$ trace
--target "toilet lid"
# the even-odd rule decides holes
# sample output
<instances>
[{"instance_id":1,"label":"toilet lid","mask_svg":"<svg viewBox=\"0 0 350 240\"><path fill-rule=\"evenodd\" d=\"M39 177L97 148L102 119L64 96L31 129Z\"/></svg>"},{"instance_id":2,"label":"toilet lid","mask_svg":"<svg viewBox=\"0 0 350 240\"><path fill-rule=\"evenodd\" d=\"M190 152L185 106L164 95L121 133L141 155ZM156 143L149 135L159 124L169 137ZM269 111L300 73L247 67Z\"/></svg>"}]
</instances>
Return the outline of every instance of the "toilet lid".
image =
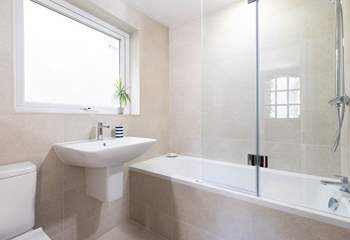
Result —
<instances>
[{"instance_id":1,"label":"toilet lid","mask_svg":"<svg viewBox=\"0 0 350 240\"><path fill-rule=\"evenodd\" d=\"M42 229L43 228L39 228L35 230L32 230L21 235L11 240L50 240L50 239L45 233Z\"/></svg>"}]
</instances>

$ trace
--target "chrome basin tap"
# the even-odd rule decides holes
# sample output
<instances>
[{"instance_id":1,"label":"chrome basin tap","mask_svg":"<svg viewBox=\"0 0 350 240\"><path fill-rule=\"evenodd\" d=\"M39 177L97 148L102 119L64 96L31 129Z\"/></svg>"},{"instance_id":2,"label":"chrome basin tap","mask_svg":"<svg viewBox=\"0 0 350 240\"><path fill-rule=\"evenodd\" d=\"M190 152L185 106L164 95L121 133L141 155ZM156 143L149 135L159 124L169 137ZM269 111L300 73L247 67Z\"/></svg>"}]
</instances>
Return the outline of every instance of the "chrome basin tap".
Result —
<instances>
[{"instance_id":1,"label":"chrome basin tap","mask_svg":"<svg viewBox=\"0 0 350 240\"><path fill-rule=\"evenodd\" d=\"M98 122L97 129L97 135L96 139L99 140L103 140L103 128L110 128L110 126L109 125L105 125L101 122Z\"/></svg>"},{"instance_id":2,"label":"chrome basin tap","mask_svg":"<svg viewBox=\"0 0 350 240\"><path fill-rule=\"evenodd\" d=\"M336 175L334 175L335 177L339 179L339 181L335 181L321 180L321 183L325 185L338 185L342 187L339 190L343 192L350 193L350 186L348 177Z\"/></svg>"}]
</instances>

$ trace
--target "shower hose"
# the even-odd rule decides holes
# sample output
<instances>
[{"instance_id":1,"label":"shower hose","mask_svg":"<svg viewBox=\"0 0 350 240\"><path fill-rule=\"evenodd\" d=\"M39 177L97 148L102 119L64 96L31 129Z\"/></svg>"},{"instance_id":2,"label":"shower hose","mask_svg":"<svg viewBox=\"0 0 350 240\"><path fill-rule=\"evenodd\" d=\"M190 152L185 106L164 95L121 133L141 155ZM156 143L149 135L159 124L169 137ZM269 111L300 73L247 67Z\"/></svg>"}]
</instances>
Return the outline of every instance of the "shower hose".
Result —
<instances>
[{"instance_id":1,"label":"shower hose","mask_svg":"<svg viewBox=\"0 0 350 240\"><path fill-rule=\"evenodd\" d=\"M336 152L339 146L341 138L341 134L344 120L345 113L346 103L342 101L342 102L337 104L336 106L337 112L337 118L338 122L337 126L336 137L332 148L333 152Z\"/></svg>"}]
</instances>

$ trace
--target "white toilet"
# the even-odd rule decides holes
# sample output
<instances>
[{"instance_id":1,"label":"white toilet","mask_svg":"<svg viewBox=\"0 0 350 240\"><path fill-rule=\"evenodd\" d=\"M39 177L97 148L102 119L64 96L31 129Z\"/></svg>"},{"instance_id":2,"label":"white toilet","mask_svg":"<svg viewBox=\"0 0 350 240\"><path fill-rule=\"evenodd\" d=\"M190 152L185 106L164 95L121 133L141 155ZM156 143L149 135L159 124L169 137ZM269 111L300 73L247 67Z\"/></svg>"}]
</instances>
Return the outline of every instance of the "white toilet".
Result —
<instances>
[{"instance_id":1,"label":"white toilet","mask_svg":"<svg viewBox=\"0 0 350 240\"><path fill-rule=\"evenodd\" d=\"M35 165L29 162L12 164L0 166L0 240L50 240L50 239L41 228L33 230L35 219L35 196L36 190L37 170Z\"/></svg>"}]
</instances>

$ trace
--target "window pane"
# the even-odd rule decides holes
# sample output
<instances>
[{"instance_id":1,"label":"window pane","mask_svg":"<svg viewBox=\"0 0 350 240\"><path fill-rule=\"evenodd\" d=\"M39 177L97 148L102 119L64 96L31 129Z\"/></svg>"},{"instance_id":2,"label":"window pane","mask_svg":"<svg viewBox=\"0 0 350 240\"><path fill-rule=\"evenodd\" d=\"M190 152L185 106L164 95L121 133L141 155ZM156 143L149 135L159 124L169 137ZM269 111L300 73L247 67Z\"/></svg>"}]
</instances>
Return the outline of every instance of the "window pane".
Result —
<instances>
[{"instance_id":1,"label":"window pane","mask_svg":"<svg viewBox=\"0 0 350 240\"><path fill-rule=\"evenodd\" d=\"M289 89L300 89L300 78L298 78L290 77L289 80Z\"/></svg>"},{"instance_id":2,"label":"window pane","mask_svg":"<svg viewBox=\"0 0 350 240\"><path fill-rule=\"evenodd\" d=\"M299 118L300 114L300 106L298 105L294 106L289 106L289 118Z\"/></svg>"},{"instance_id":3,"label":"window pane","mask_svg":"<svg viewBox=\"0 0 350 240\"><path fill-rule=\"evenodd\" d=\"M277 104L287 104L287 92L277 92Z\"/></svg>"},{"instance_id":4,"label":"window pane","mask_svg":"<svg viewBox=\"0 0 350 240\"><path fill-rule=\"evenodd\" d=\"M276 81L277 80L273 79L271 80L270 81L270 90L272 91L276 90Z\"/></svg>"},{"instance_id":5,"label":"window pane","mask_svg":"<svg viewBox=\"0 0 350 240\"><path fill-rule=\"evenodd\" d=\"M277 118L287 118L287 106L277 106Z\"/></svg>"},{"instance_id":6,"label":"window pane","mask_svg":"<svg viewBox=\"0 0 350 240\"><path fill-rule=\"evenodd\" d=\"M287 88L287 78L285 77L279 77L281 78L277 78L277 90L286 90Z\"/></svg>"},{"instance_id":7,"label":"window pane","mask_svg":"<svg viewBox=\"0 0 350 240\"><path fill-rule=\"evenodd\" d=\"M300 92L299 90L297 91L290 91L289 94L289 104L300 104Z\"/></svg>"},{"instance_id":8,"label":"window pane","mask_svg":"<svg viewBox=\"0 0 350 240\"><path fill-rule=\"evenodd\" d=\"M266 118L276 118L276 107L274 106L266 106L265 110L265 114Z\"/></svg>"},{"instance_id":9,"label":"window pane","mask_svg":"<svg viewBox=\"0 0 350 240\"><path fill-rule=\"evenodd\" d=\"M270 104L276 104L276 92L271 92L270 95Z\"/></svg>"},{"instance_id":10,"label":"window pane","mask_svg":"<svg viewBox=\"0 0 350 240\"><path fill-rule=\"evenodd\" d=\"M46 8L29 0L24 0L24 19L25 73L25 101L34 102L89 106L96 106L109 107L114 105L112 99L114 83L119 76L119 40L116 39Z\"/></svg>"}]
</instances>

